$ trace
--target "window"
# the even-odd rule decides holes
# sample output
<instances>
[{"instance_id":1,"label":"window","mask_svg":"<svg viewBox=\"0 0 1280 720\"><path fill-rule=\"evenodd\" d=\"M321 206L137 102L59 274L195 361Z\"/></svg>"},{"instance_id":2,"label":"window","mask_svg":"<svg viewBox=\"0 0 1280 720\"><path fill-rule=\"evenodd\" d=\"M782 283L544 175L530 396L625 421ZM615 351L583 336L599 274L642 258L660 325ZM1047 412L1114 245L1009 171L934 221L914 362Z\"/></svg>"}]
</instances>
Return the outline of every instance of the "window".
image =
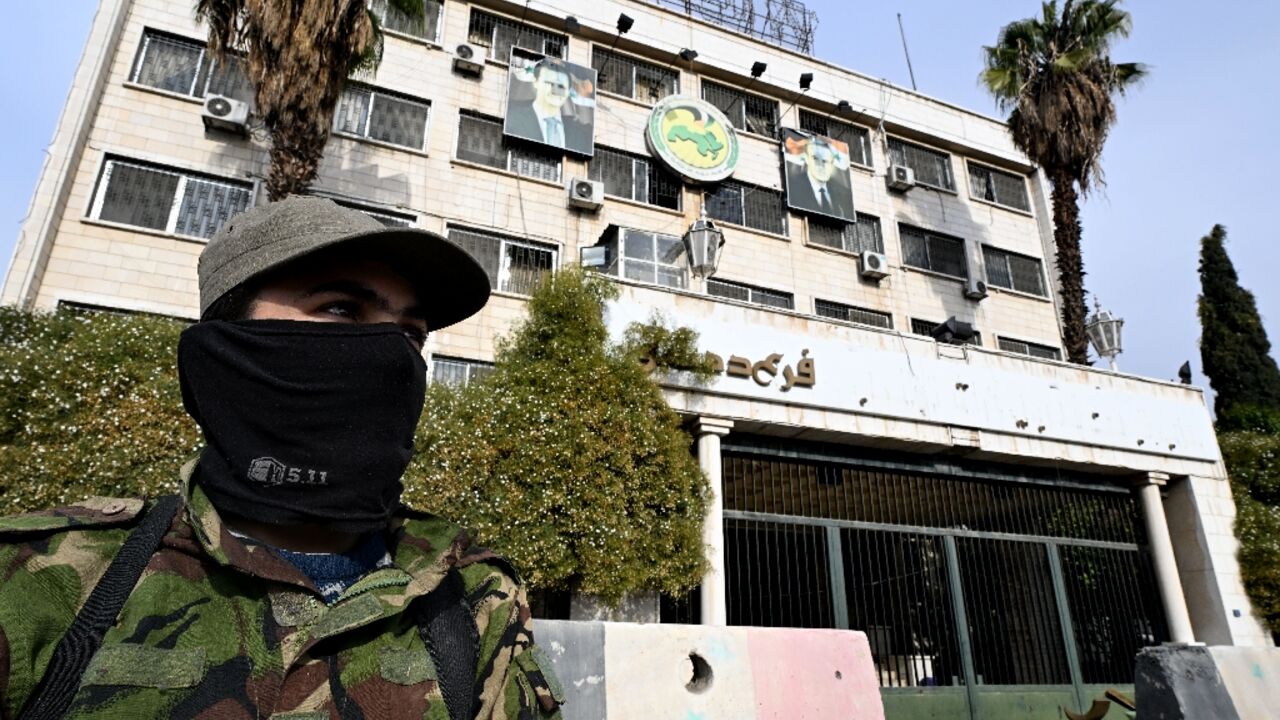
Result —
<instances>
[{"instance_id":1,"label":"window","mask_svg":"<svg viewBox=\"0 0 1280 720\"><path fill-rule=\"evenodd\" d=\"M906 265L960 278L967 279L968 275L964 241L958 238L946 236L906 225L899 225L904 261Z\"/></svg>"},{"instance_id":2,"label":"window","mask_svg":"<svg viewBox=\"0 0 1280 720\"><path fill-rule=\"evenodd\" d=\"M732 181L725 181L706 193L704 199L707 213L711 218L779 235L787 234L786 220L787 214L784 197L781 192Z\"/></svg>"},{"instance_id":3,"label":"window","mask_svg":"<svg viewBox=\"0 0 1280 720\"><path fill-rule=\"evenodd\" d=\"M984 263L986 268L987 283L993 286L1044 297L1046 296L1041 261L1037 259L1012 253L988 246L983 246Z\"/></svg>"},{"instance_id":4,"label":"window","mask_svg":"<svg viewBox=\"0 0 1280 720\"><path fill-rule=\"evenodd\" d=\"M794 309L794 302L792 294L714 278L709 278L706 284L708 294L713 296L733 299L756 304L785 309Z\"/></svg>"},{"instance_id":5,"label":"window","mask_svg":"<svg viewBox=\"0 0 1280 720\"><path fill-rule=\"evenodd\" d=\"M886 329L893 329L892 314L815 298L815 311L817 315Z\"/></svg>"},{"instance_id":6,"label":"window","mask_svg":"<svg viewBox=\"0 0 1280 720\"><path fill-rule=\"evenodd\" d=\"M1026 355L1037 358L1053 360L1061 360L1061 351L1055 347L1008 338L997 337L999 350Z\"/></svg>"},{"instance_id":7,"label":"window","mask_svg":"<svg viewBox=\"0 0 1280 720\"><path fill-rule=\"evenodd\" d=\"M777 136L779 109L777 101L743 92L739 90L704 80L702 84L702 98L719 108L728 118L735 128L773 138Z\"/></svg>"},{"instance_id":8,"label":"window","mask_svg":"<svg viewBox=\"0 0 1280 720\"><path fill-rule=\"evenodd\" d=\"M911 318L911 330L912 334L928 337L932 337L932 330L942 323L923 319ZM961 344L981 346L981 333L975 330L972 338L961 342Z\"/></svg>"},{"instance_id":9,"label":"window","mask_svg":"<svg viewBox=\"0 0 1280 720\"><path fill-rule=\"evenodd\" d=\"M220 95L248 102L253 102L254 91L244 72L244 59L234 55L228 55L223 63L215 64L207 51L205 43L146 29L129 82L202 99L207 95Z\"/></svg>"},{"instance_id":10,"label":"window","mask_svg":"<svg viewBox=\"0 0 1280 720\"><path fill-rule=\"evenodd\" d=\"M802 130L826 136L844 142L848 145L852 162L867 167L873 167L868 129L837 120L803 109L800 112L800 126Z\"/></svg>"},{"instance_id":11,"label":"window","mask_svg":"<svg viewBox=\"0 0 1280 720\"><path fill-rule=\"evenodd\" d=\"M369 6L377 16L380 22L381 29L432 42L438 42L440 24L443 8L443 0L422 0L423 12L420 18L412 18L387 0L370 0Z\"/></svg>"},{"instance_id":12,"label":"window","mask_svg":"<svg viewBox=\"0 0 1280 720\"><path fill-rule=\"evenodd\" d=\"M625 56L599 47L594 47L592 51L592 67L597 70L599 90L647 102L655 102L678 92L678 74L672 70Z\"/></svg>"},{"instance_id":13,"label":"window","mask_svg":"<svg viewBox=\"0 0 1280 720\"><path fill-rule=\"evenodd\" d=\"M90 213L92 219L123 224L191 237L210 238L228 218L251 206L253 193L251 184L184 172L146 163L109 158L104 164Z\"/></svg>"},{"instance_id":14,"label":"window","mask_svg":"<svg viewBox=\"0 0 1280 720\"><path fill-rule=\"evenodd\" d=\"M880 253L884 252L882 233L879 218L865 213L857 213L856 222L852 224L839 223L816 217L807 218L810 243L854 253L868 251Z\"/></svg>"},{"instance_id":15,"label":"window","mask_svg":"<svg viewBox=\"0 0 1280 720\"><path fill-rule=\"evenodd\" d=\"M610 263L607 273L629 279L683 290L687 285L687 264L684 244L680 237L627 228L617 228L605 242Z\"/></svg>"},{"instance_id":16,"label":"window","mask_svg":"<svg viewBox=\"0 0 1280 720\"><path fill-rule=\"evenodd\" d=\"M473 8L470 16L468 42L489 48L488 58L506 63L511 61L512 47L519 47L540 54L564 59L567 40L565 36L525 24L518 21Z\"/></svg>"},{"instance_id":17,"label":"window","mask_svg":"<svg viewBox=\"0 0 1280 720\"><path fill-rule=\"evenodd\" d=\"M1029 200L1027 195L1025 179L1021 176L968 162L970 190L973 197L1020 210L1030 212Z\"/></svg>"},{"instance_id":18,"label":"window","mask_svg":"<svg viewBox=\"0 0 1280 720\"><path fill-rule=\"evenodd\" d=\"M386 91L349 83L342 92L334 116L333 132L374 140L421 151L425 149L430 104L426 102L392 94Z\"/></svg>"},{"instance_id":19,"label":"window","mask_svg":"<svg viewBox=\"0 0 1280 720\"><path fill-rule=\"evenodd\" d=\"M920 184L954 192L955 186L951 168L950 158L948 154L905 142L895 138L889 138L888 142L891 164L904 165L914 170L915 181Z\"/></svg>"},{"instance_id":20,"label":"window","mask_svg":"<svg viewBox=\"0 0 1280 720\"><path fill-rule=\"evenodd\" d=\"M416 218L412 215L393 212L375 208L344 200L333 198L338 205L360 211L388 227L399 227L406 228L415 226Z\"/></svg>"},{"instance_id":21,"label":"window","mask_svg":"<svg viewBox=\"0 0 1280 720\"><path fill-rule=\"evenodd\" d=\"M493 372L493 364L479 361L463 359L433 356L431 363L432 369L432 382L457 387L479 380Z\"/></svg>"},{"instance_id":22,"label":"window","mask_svg":"<svg viewBox=\"0 0 1280 720\"><path fill-rule=\"evenodd\" d=\"M449 239L470 253L480 264L489 276L492 289L526 295L531 294L543 275L556 267L557 249L553 246L508 237L485 231L457 228L451 228L448 232Z\"/></svg>"},{"instance_id":23,"label":"window","mask_svg":"<svg viewBox=\"0 0 1280 720\"><path fill-rule=\"evenodd\" d=\"M674 210L680 210L682 183L675 174L647 158L597 146L595 154L589 162L588 173L591 180L603 181L606 194Z\"/></svg>"},{"instance_id":24,"label":"window","mask_svg":"<svg viewBox=\"0 0 1280 720\"><path fill-rule=\"evenodd\" d=\"M460 117L457 155L458 159L513 172L523 176L559 182L561 174L561 154L553 153L536 146L509 139L504 136L502 121L463 111Z\"/></svg>"}]
</instances>

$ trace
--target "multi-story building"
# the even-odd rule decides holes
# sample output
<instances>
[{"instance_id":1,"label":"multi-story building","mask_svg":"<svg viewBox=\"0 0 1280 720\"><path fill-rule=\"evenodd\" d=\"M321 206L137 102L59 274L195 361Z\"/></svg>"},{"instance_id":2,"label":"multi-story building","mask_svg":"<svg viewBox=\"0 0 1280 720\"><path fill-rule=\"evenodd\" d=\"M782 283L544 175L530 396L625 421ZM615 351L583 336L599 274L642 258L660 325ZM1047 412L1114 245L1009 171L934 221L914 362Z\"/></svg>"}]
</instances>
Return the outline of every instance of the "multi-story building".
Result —
<instances>
[{"instance_id":1,"label":"multi-story building","mask_svg":"<svg viewBox=\"0 0 1280 720\"><path fill-rule=\"evenodd\" d=\"M765 15L746 15L750 3L617 0L424 0L425 21L387 16L384 61L344 91L315 191L386 222L437 230L472 252L490 272L495 296L480 316L434 335L429 349L436 379L463 383L486 370L497 338L522 314L530 285L543 271L581 261L613 276L623 292L608 318L616 330L655 311L699 331L705 348L723 358L725 373L707 386L662 380L670 403L690 420L699 456L718 493L706 526L712 571L694 597L654 600L650 620L861 629L870 639L888 717L987 717L1019 704L1057 718L1057 706L1082 706L1103 687L1132 684L1134 652L1165 640L1269 645L1242 591L1231 526L1234 509L1204 399L1198 388L1062 363L1049 206L1044 177L1013 147L1004 123L808 56L813 18L789 2L770 0ZM3 301L35 308L107 308L195 318L197 305L195 263L205 240L228 216L265 199L266 137L236 115L252 95L235 62L211 63L189 1L103 0L3 287ZM556 127L517 124L515 115L535 105L546 59L573 103ZM692 272L684 235L704 211L726 239L713 275ZM804 168L833 161L831 185Z\"/></svg>"}]
</instances>

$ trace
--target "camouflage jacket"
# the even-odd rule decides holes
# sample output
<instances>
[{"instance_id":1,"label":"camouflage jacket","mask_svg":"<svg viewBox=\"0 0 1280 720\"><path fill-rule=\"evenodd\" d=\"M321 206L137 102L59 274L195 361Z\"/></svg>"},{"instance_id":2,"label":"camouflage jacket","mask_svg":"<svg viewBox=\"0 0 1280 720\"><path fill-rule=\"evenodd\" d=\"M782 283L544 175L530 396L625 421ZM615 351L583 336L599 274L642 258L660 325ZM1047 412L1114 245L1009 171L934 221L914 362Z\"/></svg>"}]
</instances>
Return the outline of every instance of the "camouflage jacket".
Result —
<instances>
[{"instance_id":1,"label":"camouflage jacket","mask_svg":"<svg viewBox=\"0 0 1280 720\"><path fill-rule=\"evenodd\" d=\"M400 515L391 521L389 543L395 564L369 573L329 606L302 572L263 547L244 543L229 532L198 485L188 485L184 510L179 513L81 680L69 717L280 718L314 720L322 718L448 718L432 664L411 613L404 612L410 601L433 590L451 566L459 568L480 636L476 685L482 703L478 718L489 720L535 720L560 717L561 690L532 640L530 611L523 590L510 567L491 552L472 547L459 527L425 514ZM0 719L15 718L41 677L55 647L135 523L143 501L96 498L62 509L0 519Z\"/></svg>"}]
</instances>

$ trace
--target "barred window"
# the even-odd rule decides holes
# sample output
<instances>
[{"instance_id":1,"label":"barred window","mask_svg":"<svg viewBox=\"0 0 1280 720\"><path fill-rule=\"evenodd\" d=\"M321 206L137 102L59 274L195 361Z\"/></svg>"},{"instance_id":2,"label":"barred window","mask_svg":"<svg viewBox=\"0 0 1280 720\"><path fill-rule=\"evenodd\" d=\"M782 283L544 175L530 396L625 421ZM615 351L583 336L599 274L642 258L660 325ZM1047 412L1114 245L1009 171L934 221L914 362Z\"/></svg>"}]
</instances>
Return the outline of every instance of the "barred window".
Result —
<instances>
[{"instance_id":1,"label":"barred window","mask_svg":"<svg viewBox=\"0 0 1280 720\"><path fill-rule=\"evenodd\" d=\"M366 86L349 83L342 92L334 116L333 132L375 140L420 151L425 149L430 103Z\"/></svg>"},{"instance_id":2,"label":"barred window","mask_svg":"<svg viewBox=\"0 0 1280 720\"><path fill-rule=\"evenodd\" d=\"M469 23L468 42L489 48L488 58L509 64L512 59L512 48L517 47L543 55L564 59L568 39L563 35L532 26L513 19L495 15L472 7Z\"/></svg>"},{"instance_id":3,"label":"barred window","mask_svg":"<svg viewBox=\"0 0 1280 720\"><path fill-rule=\"evenodd\" d=\"M438 42L443 6L442 0L421 0L423 8L422 16L417 18L412 17L397 8L387 0L370 0L369 7L377 16L383 30L406 35L431 42Z\"/></svg>"},{"instance_id":4,"label":"barred window","mask_svg":"<svg viewBox=\"0 0 1280 720\"><path fill-rule=\"evenodd\" d=\"M681 237L628 228L619 228L604 242L610 261L607 273L616 276L662 286L682 289L687 286L687 264L684 244Z\"/></svg>"},{"instance_id":5,"label":"barred window","mask_svg":"<svg viewBox=\"0 0 1280 720\"><path fill-rule=\"evenodd\" d=\"M246 183L180 171L156 165L129 160L109 159L104 164L90 212L90 218L198 238L209 238L230 217L252 205L252 186Z\"/></svg>"},{"instance_id":6,"label":"barred window","mask_svg":"<svg viewBox=\"0 0 1280 720\"><path fill-rule=\"evenodd\" d=\"M1041 260L983 245L983 250L986 280L989 285L1044 297L1046 296Z\"/></svg>"},{"instance_id":7,"label":"barred window","mask_svg":"<svg viewBox=\"0 0 1280 720\"><path fill-rule=\"evenodd\" d=\"M494 371L494 367L492 363L466 359L436 356L431 359L432 382L457 387L480 380Z\"/></svg>"},{"instance_id":8,"label":"barred window","mask_svg":"<svg viewBox=\"0 0 1280 720\"><path fill-rule=\"evenodd\" d=\"M755 304L785 309L794 309L793 294L710 277L706 283L707 293L712 296L727 298Z\"/></svg>"},{"instance_id":9,"label":"barred window","mask_svg":"<svg viewBox=\"0 0 1280 720\"><path fill-rule=\"evenodd\" d=\"M414 227L417 219L412 215L388 211L345 200L333 199L338 205L359 211L376 220L387 227Z\"/></svg>"},{"instance_id":10,"label":"barred window","mask_svg":"<svg viewBox=\"0 0 1280 720\"><path fill-rule=\"evenodd\" d=\"M894 138L889 138L888 142L891 164L904 165L914 170L915 181L920 184L950 191L956 190L951 167L950 155Z\"/></svg>"},{"instance_id":11,"label":"barred window","mask_svg":"<svg viewBox=\"0 0 1280 720\"><path fill-rule=\"evenodd\" d=\"M492 289L527 295L532 293L544 274L553 270L557 264L557 249L553 246L526 240L521 240L486 231L460 228L449 228L448 238L471 254L481 265L489 276Z\"/></svg>"},{"instance_id":12,"label":"barred window","mask_svg":"<svg viewBox=\"0 0 1280 720\"><path fill-rule=\"evenodd\" d=\"M146 29L130 77L130 82L201 99L208 95L220 95L251 103L254 97L254 91L246 76L243 57L228 53L223 63L214 63L203 42Z\"/></svg>"},{"instance_id":13,"label":"barred window","mask_svg":"<svg viewBox=\"0 0 1280 720\"><path fill-rule=\"evenodd\" d=\"M777 101L748 93L703 79L702 84L702 98L719 108L728 118L735 128L773 138L777 136L779 109Z\"/></svg>"},{"instance_id":14,"label":"barred window","mask_svg":"<svg viewBox=\"0 0 1280 720\"><path fill-rule=\"evenodd\" d=\"M855 223L849 224L836 222L823 218L811 216L807 219L810 243L841 250L855 254L867 251L883 253L884 249L880 221L878 217L864 213L857 213Z\"/></svg>"},{"instance_id":15,"label":"barred window","mask_svg":"<svg viewBox=\"0 0 1280 720\"><path fill-rule=\"evenodd\" d=\"M523 176L559 182L561 177L561 155L536 146L505 137L501 120L463 111L460 116L456 158L463 160L517 173Z\"/></svg>"},{"instance_id":16,"label":"barred window","mask_svg":"<svg viewBox=\"0 0 1280 720\"><path fill-rule=\"evenodd\" d=\"M733 181L724 181L705 194L704 200L708 216L714 219L732 223L779 235L787 234L785 198L781 192Z\"/></svg>"},{"instance_id":17,"label":"barred window","mask_svg":"<svg viewBox=\"0 0 1280 720\"><path fill-rule=\"evenodd\" d=\"M997 341L1000 350L1026 355L1037 358L1055 360L1061 360L1060 348L998 336Z\"/></svg>"},{"instance_id":18,"label":"barred window","mask_svg":"<svg viewBox=\"0 0 1280 720\"><path fill-rule=\"evenodd\" d=\"M934 321L911 318L911 330L912 334L928 337L932 337L932 331L942 323ZM965 345L981 346L981 334L975 329L973 337L960 343Z\"/></svg>"},{"instance_id":19,"label":"barred window","mask_svg":"<svg viewBox=\"0 0 1280 720\"><path fill-rule=\"evenodd\" d=\"M965 255L965 245L962 239L942 235L907 225L899 225L904 261L906 265L964 279L968 279L968 270Z\"/></svg>"},{"instance_id":20,"label":"barred window","mask_svg":"<svg viewBox=\"0 0 1280 720\"><path fill-rule=\"evenodd\" d=\"M1027 193L1025 179L1021 176L968 162L971 196L1027 212L1031 212Z\"/></svg>"},{"instance_id":21,"label":"barred window","mask_svg":"<svg viewBox=\"0 0 1280 720\"><path fill-rule=\"evenodd\" d=\"M873 167L870 145L869 131L865 128L840 121L802 108L800 112L800 129L828 137L848 144L851 162L868 167Z\"/></svg>"},{"instance_id":22,"label":"barred window","mask_svg":"<svg viewBox=\"0 0 1280 720\"><path fill-rule=\"evenodd\" d=\"M598 88L603 91L647 102L655 102L678 92L678 74L673 70L622 55L600 47L592 47L592 66L598 72Z\"/></svg>"},{"instance_id":23,"label":"barred window","mask_svg":"<svg viewBox=\"0 0 1280 720\"><path fill-rule=\"evenodd\" d=\"M680 210L682 184L680 178L666 168L648 158L598 146L595 153L589 162L588 173L590 179L603 182L606 194L674 210Z\"/></svg>"},{"instance_id":24,"label":"barred window","mask_svg":"<svg viewBox=\"0 0 1280 720\"><path fill-rule=\"evenodd\" d=\"M883 312L815 298L815 311L817 315L885 329L893 329L892 314Z\"/></svg>"}]
</instances>

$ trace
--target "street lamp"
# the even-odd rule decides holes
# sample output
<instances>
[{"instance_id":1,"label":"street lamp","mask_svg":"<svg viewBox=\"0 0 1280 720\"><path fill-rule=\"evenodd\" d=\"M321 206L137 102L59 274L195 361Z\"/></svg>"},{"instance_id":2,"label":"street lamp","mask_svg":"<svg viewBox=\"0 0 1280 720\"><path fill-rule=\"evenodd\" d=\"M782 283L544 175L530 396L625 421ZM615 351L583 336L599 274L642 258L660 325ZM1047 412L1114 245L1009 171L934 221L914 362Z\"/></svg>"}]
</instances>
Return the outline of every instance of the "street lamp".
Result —
<instances>
[{"instance_id":1,"label":"street lamp","mask_svg":"<svg viewBox=\"0 0 1280 720\"><path fill-rule=\"evenodd\" d=\"M682 237L690 270L696 278L708 278L716 272L725 240L723 232L710 220L705 216L705 203L700 211L700 215Z\"/></svg>"},{"instance_id":2,"label":"street lamp","mask_svg":"<svg viewBox=\"0 0 1280 720\"><path fill-rule=\"evenodd\" d=\"M1116 317L1109 311L1102 309L1099 302L1095 296L1095 311L1088 319L1086 325L1086 334L1099 356L1106 358L1112 371L1117 371L1115 357L1122 352L1121 332L1124 320Z\"/></svg>"}]
</instances>

